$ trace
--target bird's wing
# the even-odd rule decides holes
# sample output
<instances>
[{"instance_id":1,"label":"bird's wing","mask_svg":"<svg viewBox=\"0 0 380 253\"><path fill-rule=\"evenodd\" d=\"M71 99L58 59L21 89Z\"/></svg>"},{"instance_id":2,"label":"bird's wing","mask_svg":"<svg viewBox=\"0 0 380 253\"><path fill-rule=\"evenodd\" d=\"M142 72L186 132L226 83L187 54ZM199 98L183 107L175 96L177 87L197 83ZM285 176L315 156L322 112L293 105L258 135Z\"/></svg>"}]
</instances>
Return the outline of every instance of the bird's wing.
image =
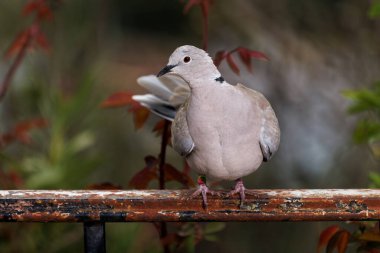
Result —
<instances>
[{"instance_id":1,"label":"bird's wing","mask_svg":"<svg viewBox=\"0 0 380 253\"><path fill-rule=\"evenodd\" d=\"M169 98L165 100L170 103L170 104L176 108L178 108L186 101L190 94L190 89L188 84L181 78L176 76L170 75L165 75L158 78L158 80L162 83L169 89L171 93Z\"/></svg>"},{"instance_id":2,"label":"bird's wing","mask_svg":"<svg viewBox=\"0 0 380 253\"><path fill-rule=\"evenodd\" d=\"M145 75L147 76L142 76L137 79L138 84L144 88L150 93L167 102L172 95L172 92L168 87L164 85L164 83L159 80L155 75Z\"/></svg>"},{"instance_id":3,"label":"bird's wing","mask_svg":"<svg viewBox=\"0 0 380 253\"><path fill-rule=\"evenodd\" d=\"M161 117L170 121L173 121L174 118L176 113L176 108L171 105L167 102L154 95L150 94L147 94L143 95L136 95L132 96L133 99L138 102L143 106L147 108L152 112Z\"/></svg>"},{"instance_id":4,"label":"bird's wing","mask_svg":"<svg viewBox=\"0 0 380 253\"><path fill-rule=\"evenodd\" d=\"M280 130L278 120L273 109L267 99L259 92L248 88L242 84L238 84L236 87L245 93L252 97L252 99L256 102L260 109L262 113L261 127L260 132L260 139L259 143L262 151L264 161L268 161L277 150L279 146L280 140Z\"/></svg>"},{"instance_id":5,"label":"bird's wing","mask_svg":"<svg viewBox=\"0 0 380 253\"><path fill-rule=\"evenodd\" d=\"M173 147L180 155L184 156L188 156L193 150L195 146L195 145L191 136L189 132L186 116L187 101L178 109L177 113L171 127L172 135L172 143Z\"/></svg>"},{"instance_id":6,"label":"bird's wing","mask_svg":"<svg viewBox=\"0 0 380 253\"><path fill-rule=\"evenodd\" d=\"M170 121L173 121L177 110L179 106L183 104L189 96L190 90L188 86L184 80L174 76L166 77L168 76L163 76L159 78L153 75L138 77L137 81L140 85L149 91L150 93L143 95L135 95L131 97L138 102L143 106L147 108L154 113L159 116Z\"/></svg>"}]
</instances>

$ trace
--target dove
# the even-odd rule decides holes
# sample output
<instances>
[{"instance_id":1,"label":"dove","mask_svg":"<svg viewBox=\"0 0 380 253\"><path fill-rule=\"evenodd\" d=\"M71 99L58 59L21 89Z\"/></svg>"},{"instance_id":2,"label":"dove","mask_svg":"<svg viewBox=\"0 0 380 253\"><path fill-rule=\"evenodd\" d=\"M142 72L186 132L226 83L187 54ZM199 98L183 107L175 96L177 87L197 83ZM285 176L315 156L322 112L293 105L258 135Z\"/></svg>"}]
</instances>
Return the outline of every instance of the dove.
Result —
<instances>
[{"instance_id":1,"label":"dove","mask_svg":"<svg viewBox=\"0 0 380 253\"><path fill-rule=\"evenodd\" d=\"M182 95L182 104L173 104L174 90L162 85L151 85L150 90L154 91L158 100L151 97L134 97L156 113L170 120L174 118L171 128L173 148L181 155L185 157L190 167L199 174L198 181L199 188L191 195L195 197L201 195L204 205L207 209L207 194L217 194L209 189L206 183L206 178L214 180L228 180L236 182L234 189L228 195L240 194L240 204L242 208L245 198L245 188L242 178L256 171L262 163L268 161L278 149L280 140L280 130L278 121L274 111L266 98L260 93L241 84L231 85L224 80L210 56L203 50L193 46L186 45L178 48L171 54L168 64L157 74L158 79L164 78L177 80L181 90L185 91ZM188 90L183 86L184 82L188 86ZM174 115L169 113L170 110L175 111ZM161 107L170 109L165 111Z\"/></svg>"}]
</instances>

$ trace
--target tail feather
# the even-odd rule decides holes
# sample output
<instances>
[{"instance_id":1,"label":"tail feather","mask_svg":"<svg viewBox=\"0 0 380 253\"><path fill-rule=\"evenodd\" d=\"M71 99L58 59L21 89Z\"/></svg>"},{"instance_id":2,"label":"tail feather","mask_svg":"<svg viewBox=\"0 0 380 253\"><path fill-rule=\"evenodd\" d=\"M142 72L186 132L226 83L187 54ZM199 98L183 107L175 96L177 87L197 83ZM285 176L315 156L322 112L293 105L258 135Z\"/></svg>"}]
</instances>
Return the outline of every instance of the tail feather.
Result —
<instances>
[{"instance_id":1,"label":"tail feather","mask_svg":"<svg viewBox=\"0 0 380 253\"><path fill-rule=\"evenodd\" d=\"M159 78L153 75L148 75L137 78L137 82L143 87L150 93L143 95L134 95L132 98L143 106L147 108L152 112L161 117L170 121L173 121L175 117L176 111L186 100L190 94L190 90L187 84L181 79L176 77L170 76L171 77L163 76Z\"/></svg>"},{"instance_id":2,"label":"tail feather","mask_svg":"<svg viewBox=\"0 0 380 253\"><path fill-rule=\"evenodd\" d=\"M137 81L139 85L143 87L149 92L157 96L158 97L168 101L169 99L172 95L172 91L163 84L156 76L152 75L146 75L148 76L143 76L138 78Z\"/></svg>"}]
</instances>

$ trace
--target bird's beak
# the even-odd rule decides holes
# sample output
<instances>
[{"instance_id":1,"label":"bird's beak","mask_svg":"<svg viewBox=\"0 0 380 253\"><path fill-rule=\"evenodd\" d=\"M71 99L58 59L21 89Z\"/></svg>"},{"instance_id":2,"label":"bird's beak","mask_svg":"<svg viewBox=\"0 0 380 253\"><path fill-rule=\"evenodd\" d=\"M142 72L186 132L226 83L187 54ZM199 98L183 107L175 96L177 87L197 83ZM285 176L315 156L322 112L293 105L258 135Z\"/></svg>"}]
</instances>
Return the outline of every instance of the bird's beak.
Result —
<instances>
[{"instance_id":1,"label":"bird's beak","mask_svg":"<svg viewBox=\"0 0 380 253\"><path fill-rule=\"evenodd\" d=\"M159 77L166 74L167 73L171 72L171 68L172 69L178 65L168 65L164 67L157 75L157 77Z\"/></svg>"}]
</instances>

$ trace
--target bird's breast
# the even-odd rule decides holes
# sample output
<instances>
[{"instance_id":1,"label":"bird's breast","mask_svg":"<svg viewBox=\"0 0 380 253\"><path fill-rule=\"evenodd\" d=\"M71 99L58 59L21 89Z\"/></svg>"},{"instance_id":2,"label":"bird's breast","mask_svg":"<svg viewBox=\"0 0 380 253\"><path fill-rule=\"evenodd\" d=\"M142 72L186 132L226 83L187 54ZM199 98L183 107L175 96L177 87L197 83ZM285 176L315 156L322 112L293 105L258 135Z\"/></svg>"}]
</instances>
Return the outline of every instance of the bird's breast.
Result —
<instances>
[{"instance_id":1,"label":"bird's breast","mask_svg":"<svg viewBox=\"0 0 380 253\"><path fill-rule=\"evenodd\" d=\"M249 174L260 165L262 158L261 151L259 145L259 124L254 124L260 121L260 114L255 111L254 101L250 101L249 99L239 92L229 88L221 89L205 90L199 94L193 93L190 99L187 116L189 131L195 144L195 150L193 158L196 167L200 170L207 170L208 173L213 173L212 177L227 179L236 179L235 177L242 174Z\"/></svg>"}]
</instances>

